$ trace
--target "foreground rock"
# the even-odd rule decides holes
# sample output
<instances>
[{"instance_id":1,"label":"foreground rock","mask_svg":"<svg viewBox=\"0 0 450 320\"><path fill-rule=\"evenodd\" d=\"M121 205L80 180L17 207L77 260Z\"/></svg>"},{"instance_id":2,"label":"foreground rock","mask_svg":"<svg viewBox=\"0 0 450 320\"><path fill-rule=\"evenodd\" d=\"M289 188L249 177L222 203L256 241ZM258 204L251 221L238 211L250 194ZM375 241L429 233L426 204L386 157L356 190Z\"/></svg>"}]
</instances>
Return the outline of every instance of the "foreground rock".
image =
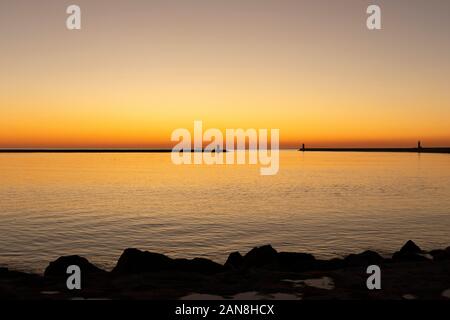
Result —
<instances>
[{"instance_id":1,"label":"foreground rock","mask_svg":"<svg viewBox=\"0 0 450 320\"><path fill-rule=\"evenodd\" d=\"M359 266L377 264L381 264L385 260L382 256L377 253L373 251L368 250L358 254L351 254L344 259L345 262L347 266Z\"/></svg>"},{"instance_id":2,"label":"foreground rock","mask_svg":"<svg viewBox=\"0 0 450 320\"><path fill-rule=\"evenodd\" d=\"M126 249L120 257L116 266L111 273L116 274L133 274L168 271L189 272L207 274L212 274L220 272L224 270L223 266L210 260L201 258L195 258L191 260L185 259L172 259L162 254L154 253L131 248L132 249Z\"/></svg>"},{"instance_id":3,"label":"foreground rock","mask_svg":"<svg viewBox=\"0 0 450 320\"><path fill-rule=\"evenodd\" d=\"M49 264L43 276L11 271L6 268L0 268L0 298L17 299L66 299L77 298L96 299L100 298L117 299L178 299L182 297L204 297L208 295L223 298L231 298L260 297L266 299L281 297L303 299L447 299L450 286L450 269L449 248L425 252L412 241L408 241L392 258L385 258L373 251L367 251L329 260L319 260L309 253L278 252L269 245L255 248L243 255L238 252L231 253L224 266L207 259L173 259L165 255L133 249L126 249L111 272L105 271L79 256L70 256L62 257ZM82 290L67 290L65 282L67 266L75 264L79 266L83 275ZM382 271L382 290L367 290L366 283L367 276L366 267L372 264L378 264Z\"/></svg>"},{"instance_id":4,"label":"foreground rock","mask_svg":"<svg viewBox=\"0 0 450 320\"><path fill-rule=\"evenodd\" d=\"M434 260L439 261L446 260L450 260L450 247L448 247L444 250L440 249L436 250L433 250L429 252L431 256L432 256Z\"/></svg>"},{"instance_id":5,"label":"foreground rock","mask_svg":"<svg viewBox=\"0 0 450 320\"><path fill-rule=\"evenodd\" d=\"M400 251L394 253L393 257L392 257L394 261L425 261L429 260L429 258L425 256L425 252L418 247L413 241L410 240L406 242L406 243L400 250Z\"/></svg>"},{"instance_id":6,"label":"foreground rock","mask_svg":"<svg viewBox=\"0 0 450 320\"><path fill-rule=\"evenodd\" d=\"M172 266L172 259L162 254L141 251L133 248L129 248L124 251L120 257L115 267L111 272L118 274L126 274L135 273L152 272L170 269L169 268Z\"/></svg>"},{"instance_id":7,"label":"foreground rock","mask_svg":"<svg viewBox=\"0 0 450 320\"><path fill-rule=\"evenodd\" d=\"M73 255L71 256L63 256L52 262L50 262L49 266L45 269L44 276L49 277L67 277L67 268L72 265L76 265L83 271L83 275L87 275L90 276L94 275L103 274L107 272L97 267L91 263L85 258L77 255Z\"/></svg>"},{"instance_id":8,"label":"foreground rock","mask_svg":"<svg viewBox=\"0 0 450 320\"><path fill-rule=\"evenodd\" d=\"M243 266L247 268L261 267L273 264L277 261L278 254L276 250L272 248L273 247L269 245L259 247L255 247L244 256L243 262Z\"/></svg>"},{"instance_id":9,"label":"foreground rock","mask_svg":"<svg viewBox=\"0 0 450 320\"><path fill-rule=\"evenodd\" d=\"M285 252L277 252L271 245L267 245L260 247L255 247L244 256L243 256L238 252L234 252L230 254L224 266L233 270L244 270L261 268L275 270L291 270L296 271L310 269L317 266L316 261L313 255L305 253Z\"/></svg>"},{"instance_id":10,"label":"foreground rock","mask_svg":"<svg viewBox=\"0 0 450 320\"><path fill-rule=\"evenodd\" d=\"M230 254L224 266L227 268L234 270L240 269L243 266L244 260L243 256L238 252L234 252Z\"/></svg>"}]
</instances>

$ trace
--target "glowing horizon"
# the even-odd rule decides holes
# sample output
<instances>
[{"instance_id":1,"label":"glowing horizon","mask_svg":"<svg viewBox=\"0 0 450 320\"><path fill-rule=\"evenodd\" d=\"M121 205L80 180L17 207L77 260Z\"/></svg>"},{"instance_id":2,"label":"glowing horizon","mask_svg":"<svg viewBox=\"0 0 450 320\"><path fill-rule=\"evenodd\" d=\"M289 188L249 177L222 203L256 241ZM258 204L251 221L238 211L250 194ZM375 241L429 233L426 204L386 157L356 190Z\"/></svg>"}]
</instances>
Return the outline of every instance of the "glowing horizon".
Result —
<instances>
[{"instance_id":1,"label":"glowing horizon","mask_svg":"<svg viewBox=\"0 0 450 320\"><path fill-rule=\"evenodd\" d=\"M83 11L82 31L65 30L65 10L70 1L6 1L0 4L0 39L5 45L1 52L0 97L0 148L171 148L174 144L170 139L171 132L178 128L192 129L194 120L202 120L207 128L280 129L280 147L297 148L302 142L309 146L348 147L413 147L419 139L424 146L450 146L448 122L450 118L450 41L447 34L450 29L450 3L446 1L377 1L383 9L383 31L368 31L365 27L365 9L370 1L286 1L281 4L277 0L215 1L192 0L162 1L76 1Z\"/></svg>"}]
</instances>

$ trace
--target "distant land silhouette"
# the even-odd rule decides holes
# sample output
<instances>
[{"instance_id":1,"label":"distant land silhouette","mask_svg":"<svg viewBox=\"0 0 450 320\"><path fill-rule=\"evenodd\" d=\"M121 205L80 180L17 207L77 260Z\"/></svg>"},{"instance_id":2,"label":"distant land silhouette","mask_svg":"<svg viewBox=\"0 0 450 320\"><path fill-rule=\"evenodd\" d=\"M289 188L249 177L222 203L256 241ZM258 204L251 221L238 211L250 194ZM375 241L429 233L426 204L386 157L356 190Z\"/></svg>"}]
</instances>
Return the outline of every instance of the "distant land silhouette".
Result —
<instances>
[{"instance_id":1,"label":"distant land silhouette","mask_svg":"<svg viewBox=\"0 0 450 320\"><path fill-rule=\"evenodd\" d=\"M172 148L159 148L155 149L149 148L4 148L0 148L0 153L168 153L172 152ZM335 147L337 148L329 147L324 147L312 148L306 147L304 143L298 150L304 152L394 152L417 153L443 153L447 154L450 153L450 147L422 147L420 140L416 147L408 148L410 147L377 147L373 148L367 147ZM227 149L214 149L209 151L201 150L197 150L193 150L185 151L183 152L227 152Z\"/></svg>"},{"instance_id":2,"label":"distant land silhouette","mask_svg":"<svg viewBox=\"0 0 450 320\"><path fill-rule=\"evenodd\" d=\"M82 148L23 148L10 148L6 149L0 149L0 153L168 153L172 152L172 149L135 149L131 148L127 149L119 148L91 148L88 149ZM179 151L182 152L209 152L213 153L218 152L228 152L225 150L213 150L209 151L201 150L190 150L188 151Z\"/></svg>"},{"instance_id":3,"label":"distant land silhouette","mask_svg":"<svg viewBox=\"0 0 450 320\"><path fill-rule=\"evenodd\" d=\"M418 141L417 147L411 148L407 148L389 147L385 148L381 147L377 148L352 148L354 147L346 148L307 148L303 143L298 151L307 152L367 152L395 152L418 153L450 153L450 147L422 147L421 143L422 142Z\"/></svg>"}]
</instances>

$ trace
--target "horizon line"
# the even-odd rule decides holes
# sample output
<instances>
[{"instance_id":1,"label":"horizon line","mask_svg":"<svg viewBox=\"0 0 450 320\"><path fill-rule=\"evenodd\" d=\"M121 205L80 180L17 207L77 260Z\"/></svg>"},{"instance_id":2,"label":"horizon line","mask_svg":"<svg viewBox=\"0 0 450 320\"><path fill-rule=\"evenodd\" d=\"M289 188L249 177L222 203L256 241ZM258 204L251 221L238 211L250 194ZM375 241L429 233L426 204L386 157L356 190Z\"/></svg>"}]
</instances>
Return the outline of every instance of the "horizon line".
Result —
<instances>
[{"instance_id":1,"label":"horizon line","mask_svg":"<svg viewBox=\"0 0 450 320\"><path fill-rule=\"evenodd\" d=\"M168 153L173 152L173 148L0 148L0 153ZM309 151L314 152L385 152L399 152L450 153L450 147L379 147L317 147L307 148L303 145L302 147L288 147L278 148L277 150L287 150L307 152ZM188 152L192 153L199 152L207 152L203 149L192 149L184 151L182 150L176 152ZM230 152L224 148L223 150L208 150L208 152ZM244 149L231 150L234 151L250 151L250 149L246 148ZM270 147L264 150L271 150ZM255 151L259 149L251 149Z\"/></svg>"}]
</instances>

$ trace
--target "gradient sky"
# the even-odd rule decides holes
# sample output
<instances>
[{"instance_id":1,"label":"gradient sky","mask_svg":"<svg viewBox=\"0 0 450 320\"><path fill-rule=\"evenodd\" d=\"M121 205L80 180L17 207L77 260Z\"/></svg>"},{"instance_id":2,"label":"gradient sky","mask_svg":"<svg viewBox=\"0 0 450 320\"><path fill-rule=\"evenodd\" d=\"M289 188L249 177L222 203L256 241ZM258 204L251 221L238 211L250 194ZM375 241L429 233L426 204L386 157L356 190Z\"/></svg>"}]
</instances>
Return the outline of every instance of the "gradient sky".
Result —
<instances>
[{"instance_id":1,"label":"gradient sky","mask_svg":"<svg viewBox=\"0 0 450 320\"><path fill-rule=\"evenodd\" d=\"M412 146L420 138L425 146L450 145L450 0L400 0L392 1L340 0L282 0L121 0L66 0L1 0L0 7L0 147L171 147L170 136L174 129L184 127L192 129L194 120L203 120L205 128L279 128L282 147L297 146L303 142L310 146ZM368 4L378 4L382 7L383 31L368 31L365 25ZM66 6L77 3L82 9L82 31L68 31L65 26Z\"/></svg>"}]
</instances>

